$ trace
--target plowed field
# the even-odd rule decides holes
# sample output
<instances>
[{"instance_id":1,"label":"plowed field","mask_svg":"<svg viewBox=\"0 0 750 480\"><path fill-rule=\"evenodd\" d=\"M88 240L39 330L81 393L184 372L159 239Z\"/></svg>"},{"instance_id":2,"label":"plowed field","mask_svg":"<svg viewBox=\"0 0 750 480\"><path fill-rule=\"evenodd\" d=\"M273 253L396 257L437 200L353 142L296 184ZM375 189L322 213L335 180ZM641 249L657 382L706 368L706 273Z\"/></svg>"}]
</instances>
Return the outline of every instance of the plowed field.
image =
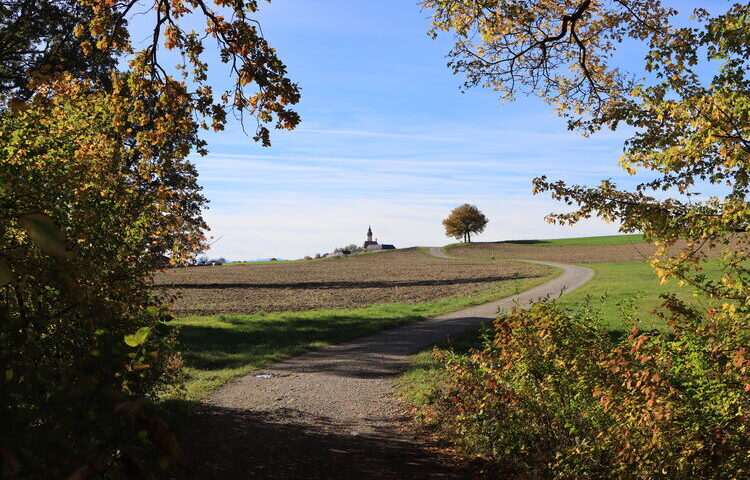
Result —
<instances>
[{"instance_id":1,"label":"plowed field","mask_svg":"<svg viewBox=\"0 0 750 480\"><path fill-rule=\"evenodd\" d=\"M601 263L624 262L638 262L648 260L654 255L657 247L652 244L635 240L617 244L609 244L551 245L541 241L492 242L450 246L444 249L450 256L464 258L517 259L537 260L567 263ZM719 258L723 249L727 248L722 244L718 244L712 249L706 244L699 250L709 258ZM746 248L750 245L750 236L743 234L738 234L730 237L730 243L735 249L742 245ZM685 247L686 243L679 240L671 250L676 252Z\"/></svg>"},{"instance_id":2,"label":"plowed field","mask_svg":"<svg viewBox=\"0 0 750 480\"><path fill-rule=\"evenodd\" d=\"M463 246L448 247L444 250L451 256L466 258L513 258L533 260L554 261L565 263L591 263L644 261L654 254L656 247L650 244L641 242L629 244L599 245L542 245L506 242L498 242L496 243L479 243Z\"/></svg>"},{"instance_id":3,"label":"plowed field","mask_svg":"<svg viewBox=\"0 0 750 480\"><path fill-rule=\"evenodd\" d=\"M159 275L156 279L157 284L178 295L174 308L177 315L201 315L291 311L325 308L351 308L368 306L373 304L398 302L413 304L453 296L466 295L493 287L498 282L544 276L551 271L544 266L508 261L488 261L476 259L448 260L431 257L416 248L389 252L306 262L283 262L253 265L204 267L173 269Z\"/></svg>"}]
</instances>

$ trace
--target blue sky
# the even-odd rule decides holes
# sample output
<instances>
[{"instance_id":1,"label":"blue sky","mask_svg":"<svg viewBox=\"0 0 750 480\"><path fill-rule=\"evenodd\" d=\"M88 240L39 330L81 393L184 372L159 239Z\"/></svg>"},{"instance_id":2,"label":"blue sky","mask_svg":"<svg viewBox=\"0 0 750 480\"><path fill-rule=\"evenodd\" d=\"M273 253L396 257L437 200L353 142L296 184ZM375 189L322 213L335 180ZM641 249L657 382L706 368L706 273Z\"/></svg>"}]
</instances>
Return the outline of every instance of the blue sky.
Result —
<instances>
[{"instance_id":1,"label":"blue sky","mask_svg":"<svg viewBox=\"0 0 750 480\"><path fill-rule=\"evenodd\" d=\"M488 89L460 93L461 77L454 76L445 65L451 38L435 41L427 37L429 14L411 1L278 0L263 5L259 17L265 34L302 88L302 101L298 108L303 120L297 131L274 133L271 148L263 148L242 134L238 125L208 136L210 155L195 158L204 192L211 202L205 214L215 241L208 256L241 259L269 257L296 258L363 241L369 224L380 241L402 247L451 243L444 235L441 221L453 207L466 202L476 204L490 219L486 232L475 239L482 241L529 238L552 238L617 233L617 226L592 220L571 228L546 224L544 214L564 208L547 197L531 195L531 179L540 175L591 185L606 177L627 185L634 181L617 167L625 134L603 132L588 140L570 132L549 106L532 97L502 105Z\"/></svg>"}]
</instances>

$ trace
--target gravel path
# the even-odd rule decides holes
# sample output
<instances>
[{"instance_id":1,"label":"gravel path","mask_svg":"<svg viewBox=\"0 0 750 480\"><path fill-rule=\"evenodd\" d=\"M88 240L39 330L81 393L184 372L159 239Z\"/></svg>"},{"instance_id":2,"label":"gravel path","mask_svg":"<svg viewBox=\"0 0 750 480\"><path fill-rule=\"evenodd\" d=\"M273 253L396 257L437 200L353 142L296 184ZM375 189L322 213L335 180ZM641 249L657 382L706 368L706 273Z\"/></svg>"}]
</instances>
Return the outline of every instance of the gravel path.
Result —
<instances>
[{"instance_id":1,"label":"gravel path","mask_svg":"<svg viewBox=\"0 0 750 480\"><path fill-rule=\"evenodd\" d=\"M581 286L593 277L593 271L584 267L543 262L536 262L562 269L563 273L555 279L515 296L386 331L280 362L231 382L207 397L189 433L185 447L186 460L177 478L194 479L238 479L261 478L288 479L388 479L465 478L461 473L451 468L437 450L414 436L410 421L399 408L393 396L397 376L408 366L409 356L427 346L496 316L498 309L508 309L517 303L523 305L541 297L553 297ZM431 247L430 254L448 259L438 247Z\"/></svg>"}]
</instances>

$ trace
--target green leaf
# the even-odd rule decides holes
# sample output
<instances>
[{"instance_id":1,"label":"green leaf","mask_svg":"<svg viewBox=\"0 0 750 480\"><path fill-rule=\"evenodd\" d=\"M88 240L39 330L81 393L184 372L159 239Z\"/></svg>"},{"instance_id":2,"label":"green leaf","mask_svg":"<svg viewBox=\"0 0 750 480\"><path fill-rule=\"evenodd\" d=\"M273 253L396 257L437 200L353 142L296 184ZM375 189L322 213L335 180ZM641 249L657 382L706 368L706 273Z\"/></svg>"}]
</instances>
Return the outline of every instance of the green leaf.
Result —
<instances>
[{"instance_id":1,"label":"green leaf","mask_svg":"<svg viewBox=\"0 0 750 480\"><path fill-rule=\"evenodd\" d=\"M12 273L9 266L8 266L7 262L4 258L0 258L0 287L4 286L11 283L13 279Z\"/></svg>"},{"instance_id":2,"label":"green leaf","mask_svg":"<svg viewBox=\"0 0 750 480\"><path fill-rule=\"evenodd\" d=\"M21 216L19 220L21 226L35 244L45 253L51 256L64 258L70 256L70 252L66 249L65 242L65 235L54 222L50 216L44 213L29 213Z\"/></svg>"},{"instance_id":3,"label":"green leaf","mask_svg":"<svg viewBox=\"0 0 750 480\"><path fill-rule=\"evenodd\" d=\"M126 344L131 347L136 347L142 345L146 340L150 332L150 327L141 327L135 334L127 335L123 338Z\"/></svg>"}]
</instances>

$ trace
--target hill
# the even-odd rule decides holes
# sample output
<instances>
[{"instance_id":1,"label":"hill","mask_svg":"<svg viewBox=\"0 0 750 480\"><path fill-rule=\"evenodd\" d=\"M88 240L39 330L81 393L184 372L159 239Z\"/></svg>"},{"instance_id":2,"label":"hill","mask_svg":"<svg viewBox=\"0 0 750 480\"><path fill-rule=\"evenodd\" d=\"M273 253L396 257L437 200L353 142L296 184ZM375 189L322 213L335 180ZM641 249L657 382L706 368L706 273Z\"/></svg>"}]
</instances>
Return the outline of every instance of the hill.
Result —
<instances>
[{"instance_id":1,"label":"hill","mask_svg":"<svg viewBox=\"0 0 750 480\"><path fill-rule=\"evenodd\" d=\"M644 241L642 235L637 235L627 235L588 237L546 240L523 240L496 242L482 242L467 244L456 244L447 246L443 249L451 256L464 258L519 259L553 261L568 263L619 262L644 261L655 253L656 247Z\"/></svg>"}]
</instances>

